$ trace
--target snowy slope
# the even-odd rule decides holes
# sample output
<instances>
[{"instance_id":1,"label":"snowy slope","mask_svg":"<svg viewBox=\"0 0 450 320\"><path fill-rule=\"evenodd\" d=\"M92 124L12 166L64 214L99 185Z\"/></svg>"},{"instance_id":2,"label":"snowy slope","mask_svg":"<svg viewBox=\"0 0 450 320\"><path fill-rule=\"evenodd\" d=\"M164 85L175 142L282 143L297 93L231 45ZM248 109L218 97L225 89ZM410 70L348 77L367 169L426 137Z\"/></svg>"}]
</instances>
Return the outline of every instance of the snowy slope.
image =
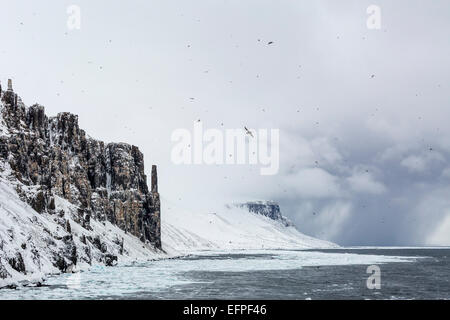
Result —
<instances>
[{"instance_id":1,"label":"snowy slope","mask_svg":"<svg viewBox=\"0 0 450 320\"><path fill-rule=\"evenodd\" d=\"M178 208L174 204L165 199L162 217L162 238L163 250L172 253L191 253L196 251L213 250L289 249L330 248L339 247L332 243L307 236L301 233L293 226L287 226L281 221L273 220L267 217L250 212L244 209L231 206L224 206L219 210L211 212L195 212Z\"/></svg>"},{"instance_id":2,"label":"snowy slope","mask_svg":"<svg viewBox=\"0 0 450 320\"><path fill-rule=\"evenodd\" d=\"M0 176L0 288L11 285L26 284L42 281L46 275L61 273L55 265L55 257L62 256L69 243L73 243L77 249L77 264L69 267L67 272L86 269L92 265L105 263L105 254L98 248L88 241L82 239L100 237L102 245L106 246L109 253L117 256L119 263L128 263L134 261L143 261L163 257L162 252L156 252L151 246L143 244L140 240L108 222L104 223L92 220L91 225L92 230L87 230L73 220L73 213L77 209L63 198L56 198L56 205L63 216L44 213L40 214L20 199L11 182L3 176L6 170ZM60 221L69 221L71 228L69 233ZM123 238L123 251L120 244Z\"/></svg>"}]
</instances>

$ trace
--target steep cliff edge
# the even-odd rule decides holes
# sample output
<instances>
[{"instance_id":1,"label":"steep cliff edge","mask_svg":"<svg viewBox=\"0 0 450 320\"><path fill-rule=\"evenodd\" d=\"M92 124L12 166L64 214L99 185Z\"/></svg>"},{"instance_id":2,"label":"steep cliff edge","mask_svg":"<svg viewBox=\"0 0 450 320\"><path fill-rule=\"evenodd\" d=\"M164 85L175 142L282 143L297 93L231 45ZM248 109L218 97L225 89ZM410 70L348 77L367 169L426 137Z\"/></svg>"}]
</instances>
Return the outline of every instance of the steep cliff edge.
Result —
<instances>
[{"instance_id":1,"label":"steep cliff edge","mask_svg":"<svg viewBox=\"0 0 450 320\"><path fill-rule=\"evenodd\" d=\"M12 83L8 82L8 91L0 90L0 176L3 190L9 190L10 198L16 196L40 215L64 230L65 234L54 235L50 242L63 237L67 245L60 247L55 244L55 252L52 257L47 257L59 270L64 271L84 259L86 263L92 263L92 257L84 257L80 252L97 248L100 253L93 259L110 265L123 251L123 239L117 239L108 247L100 236L96 236L94 224L107 225L139 239L143 247L161 249L160 226L160 203L157 185L156 166L152 168L152 189L148 189L144 167L143 155L137 147L122 143L113 143L107 144L89 137L78 125L78 116L68 113L61 113L54 117L47 117L42 106L38 105L26 107L12 88ZM14 253L7 253L4 248L18 236L14 234L14 225L2 235L0 227L0 279L9 273L8 268L12 266L17 271L27 274L27 265L22 266L23 256L27 254L26 249L21 249ZM17 212L10 212L7 205L1 204L0 218L17 219ZM74 236L74 228L77 232Z\"/></svg>"},{"instance_id":2,"label":"steep cliff edge","mask_svg":"<svg viewBox=\"0 0 450 320\"><path fill-rule=\"evenodd\" d=\"M281 211L278 203L271 201L251 201L232 205L233 207L244 209L252 213L258 214L264 216L281 223L287 227L294 224L281 214Z\"/></svg>"}]
</instances>

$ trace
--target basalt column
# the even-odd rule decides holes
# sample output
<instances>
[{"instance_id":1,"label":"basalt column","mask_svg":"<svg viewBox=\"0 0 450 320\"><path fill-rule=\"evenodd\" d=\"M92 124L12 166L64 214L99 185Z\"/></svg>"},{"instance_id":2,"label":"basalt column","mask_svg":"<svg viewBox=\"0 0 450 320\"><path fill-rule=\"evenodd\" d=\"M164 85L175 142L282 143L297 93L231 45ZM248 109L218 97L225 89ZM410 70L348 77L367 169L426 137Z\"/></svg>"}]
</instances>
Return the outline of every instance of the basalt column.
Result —
<instances>
[{"instance_id":1,"label":"basalt column","mask_svg":"<svg viewBox=\"0 0 450 320\"><path fill-rule=\"evenodd\" d=\"M158 187L157 166L153 164L152 168L151 179L151 193L153 208L152 225L154 232L155 245L157 248L161 248L161 228L160 224L161 220L160 215L160 196L158 192Z\"/></svg>"}]
</instances>

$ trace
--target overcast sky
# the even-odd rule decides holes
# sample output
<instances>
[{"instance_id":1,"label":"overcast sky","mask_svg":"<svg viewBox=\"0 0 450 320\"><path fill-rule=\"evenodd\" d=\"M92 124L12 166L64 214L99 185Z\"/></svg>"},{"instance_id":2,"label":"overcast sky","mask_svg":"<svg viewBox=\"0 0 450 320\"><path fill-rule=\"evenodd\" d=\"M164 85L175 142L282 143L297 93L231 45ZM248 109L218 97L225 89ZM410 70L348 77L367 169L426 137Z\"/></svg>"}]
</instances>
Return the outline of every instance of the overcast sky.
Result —
<instances>
[{"instance_id":1,"label":"overcast sky","mask_svg":"<svg viewBox=\"0 0 450 320\"><path fill-rule=\"evenodd\" d=\"M124 1L45 1L1 0L0 22L0 78L4 87L8 77L13 78L15 90L27 105L37 102L45 106L49 116L65 110L78 114L80 125L91 136L108 142L121 141L139 146L145 155L146 171L150 175L151 164L158 164L163 210L170 203L195 210L217 210L224 202L263 199L278 201L284 213L305 233L346 245L450 245L450 54L450 1L334 1L266 0ZM171 132L180 128L191 130L199 118L205 128L272 128L280 130L280 169L277 175L261 176L258 166L176 165L171 162ZM66 9L73 4L81 8L81 30L68 30ZM367 29L367 6L377 4L381 10L381 30Z\"/></svg>"}]
</instances>

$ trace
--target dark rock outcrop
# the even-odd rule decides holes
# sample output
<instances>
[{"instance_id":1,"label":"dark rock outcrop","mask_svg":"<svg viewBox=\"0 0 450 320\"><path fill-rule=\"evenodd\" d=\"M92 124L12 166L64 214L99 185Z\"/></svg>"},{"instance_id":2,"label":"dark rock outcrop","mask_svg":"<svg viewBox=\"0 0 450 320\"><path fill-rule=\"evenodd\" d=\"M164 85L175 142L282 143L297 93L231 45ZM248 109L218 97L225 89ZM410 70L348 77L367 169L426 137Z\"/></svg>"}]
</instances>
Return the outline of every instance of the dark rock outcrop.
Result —
<instances>
[{"instance_id":1,"label":"dark rock outcrop","mask_svg":"<svg viewBox=\"0 0 450 320\"><path fill-rule=\"evenodd\" d=\"M23 185L37 188L38 192L30 193L25 190L17 190L21 197L39 213L46 212L55 215L55 195L62 198L79 207L77 219L82 226L89 230L91 218L100 221L108 221L137 237L143 242L148 242L157 248L161 248L160 229L160 202L157 185L156 166L152 167L152 190L148 189L146 176L144 172L144 158L138 148L124 143L105 143L88 137L78 124L78 116L68 113L61 113L54 117L47 117L43 107L37 104L27 108L13 91L11 86L8 90L1 93L3 108L0 113L4 121L3 130L7 129L7 134L0 134L0 160L9 164L13 176ZM57 261L62 270L68 268L61 261ZM20 268L20 261L16 261L14 265ZM115 261L110 256L109 261ZM76 251L69 254L76 255Z\"/></svg>"},{"instance_id":2,"label":"dark rock outcrop","mask_svg":"<svg viewBox=\"0 0 450 320\"><path fill-rule=\"evenodd\" d=\"M271 201L252 201L233 205L236 207L245 209L252 213L253 213L265 216L273 220L278 221L287 226L292 226L293 224L285 217L281 213L278 203Z\"/></svg>"},{"instance_id":3,"label":"dark rock outcrop","mask_svg":"<svg viewBox=\"0 0 450 320\"><path fill-rule=\"evenodd\" d=\"M0 257L0 279L4 279L10 276L10 275L2 263L2 259Z\"/></svg>"},{"instance_id":4,"label":"dark rock outcrop","mask_svg":"<svg viewBox=\"0 0 450 320\"><path fill-rule=\"evenodd\" d=\"M25 265L22 256L19 252L17 252L14 257L10 258L9 261L8 261L12 268L18 272L25 272Z\"/></svg>"}]
</instances>

